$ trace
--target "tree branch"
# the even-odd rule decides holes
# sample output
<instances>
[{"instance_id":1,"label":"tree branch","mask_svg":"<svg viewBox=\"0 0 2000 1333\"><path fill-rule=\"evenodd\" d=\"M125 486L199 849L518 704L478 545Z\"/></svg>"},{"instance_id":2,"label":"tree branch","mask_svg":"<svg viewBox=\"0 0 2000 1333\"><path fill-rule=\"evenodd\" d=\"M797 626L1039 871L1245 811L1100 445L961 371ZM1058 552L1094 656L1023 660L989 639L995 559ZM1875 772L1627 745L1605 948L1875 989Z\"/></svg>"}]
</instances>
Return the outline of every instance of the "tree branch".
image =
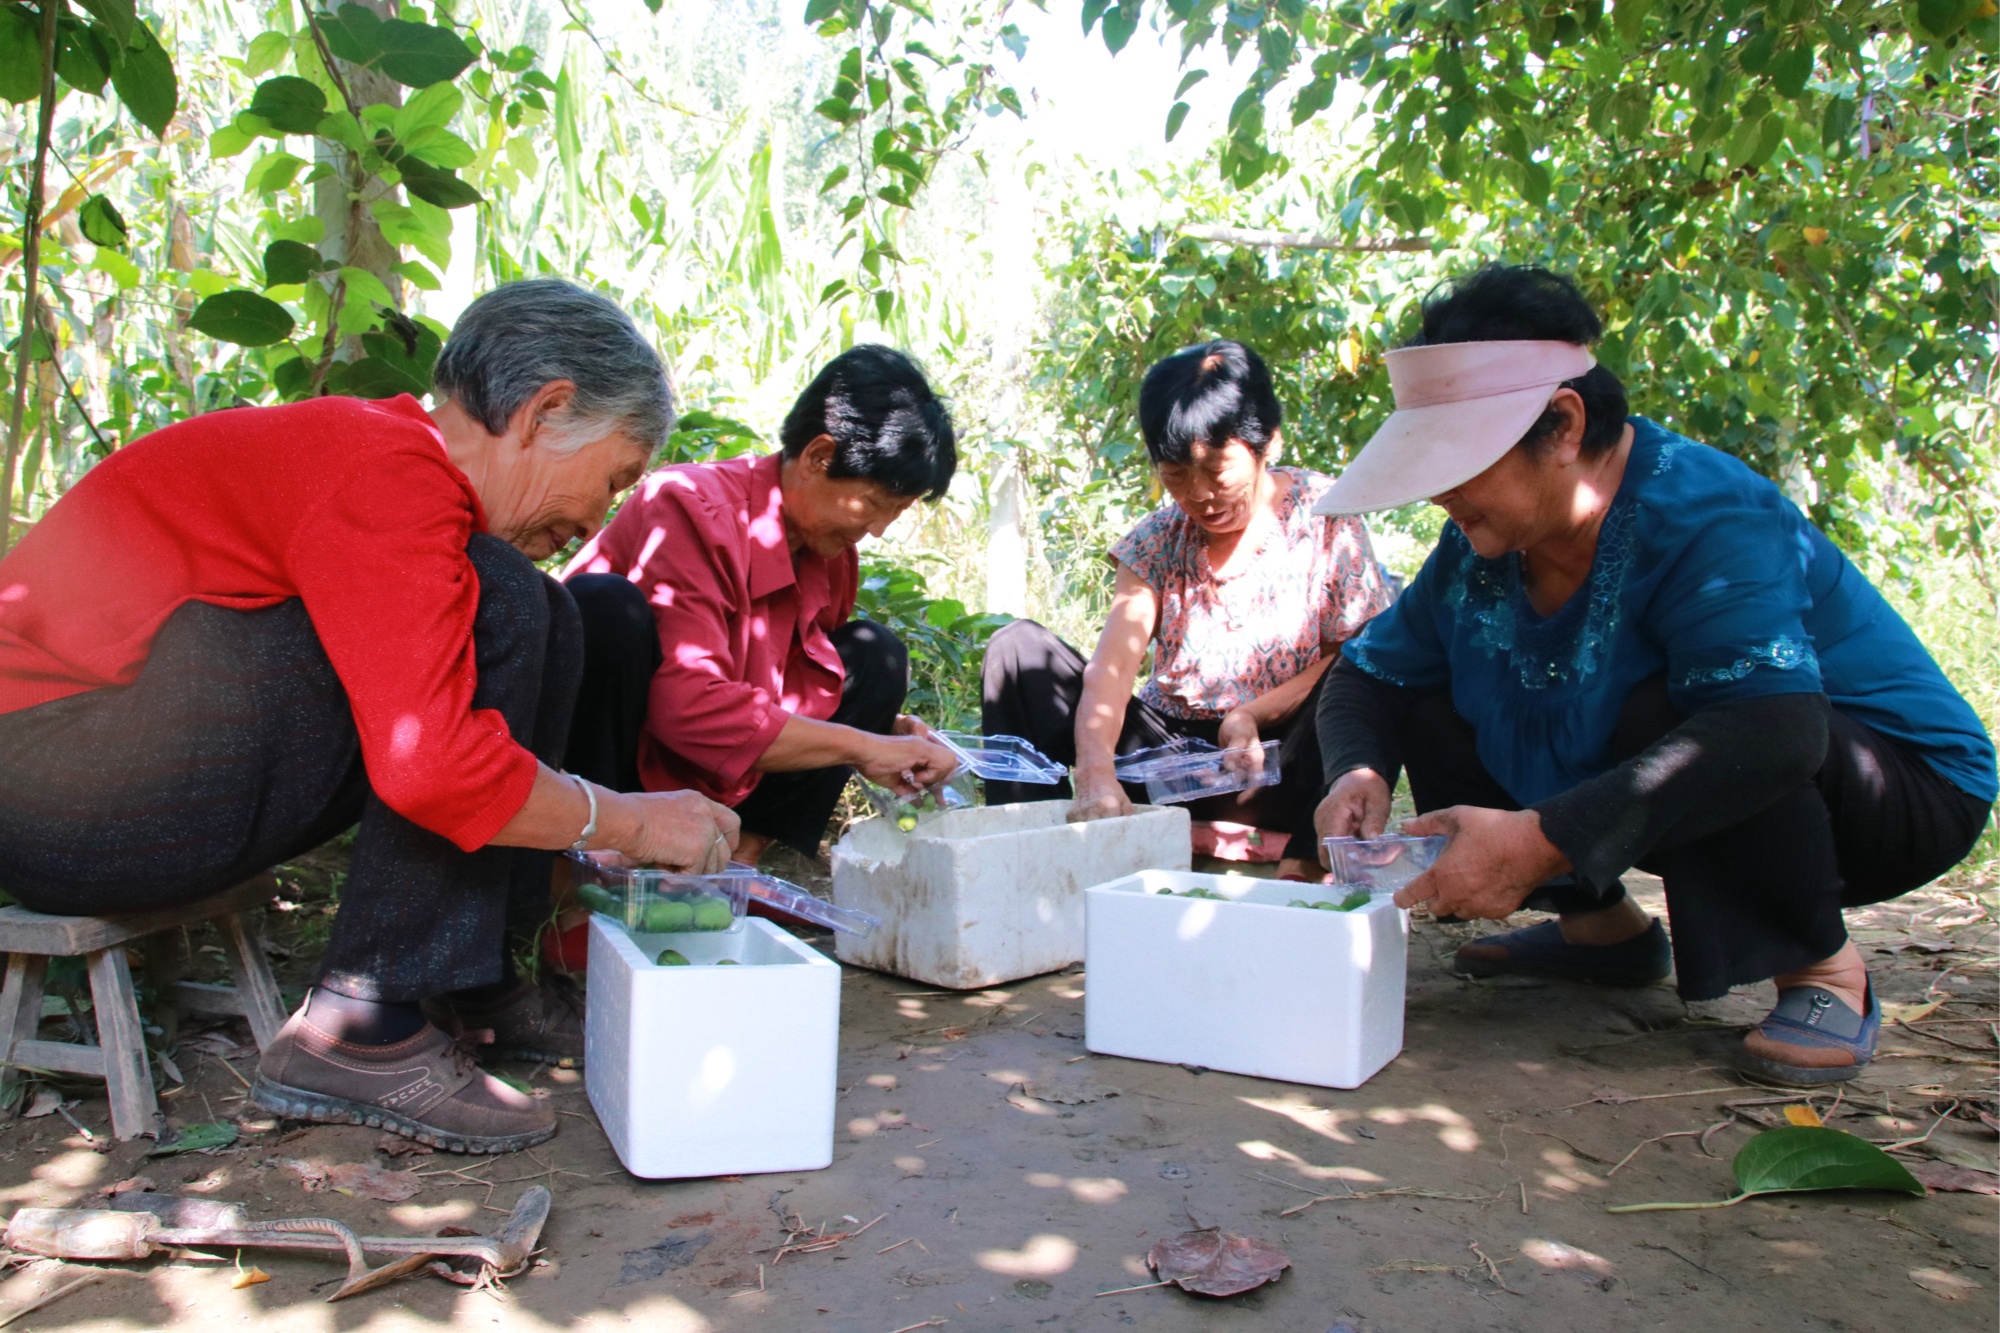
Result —
<instances>
[{"instance_id":1,"label":"tree branch","mask_svg":"<svg viewBox=\"0 0 2000 1333\"><path fill-rule=\"evenodd\" d=\"M23 250L23 315L16 353L15 379L4 464L0 466L0 555L11 546L15 471L21 447L29 365L32 360L36 335L40 330L38 315L41 218L46 164L50 153L55 102L55 56L59 0L41 0L41 87L37 144L31 170L31 183L24 209Z\"/></svg>"},{"instance_id":2,"label":"tree branch","mask_svg":"<svg viewBox=\"0 0 2000 1333\"><path fill-rule=\"evenodd\" d=\"M1299 249L1369 253L1422 253L1432 250L1433 241L1423 237L1359 240L1353 241L1311 233L1214 226L1190 226L1179 229L1180 235L1191 239L1244 246L1279 249Z\"/></svg>"}]
</instances>

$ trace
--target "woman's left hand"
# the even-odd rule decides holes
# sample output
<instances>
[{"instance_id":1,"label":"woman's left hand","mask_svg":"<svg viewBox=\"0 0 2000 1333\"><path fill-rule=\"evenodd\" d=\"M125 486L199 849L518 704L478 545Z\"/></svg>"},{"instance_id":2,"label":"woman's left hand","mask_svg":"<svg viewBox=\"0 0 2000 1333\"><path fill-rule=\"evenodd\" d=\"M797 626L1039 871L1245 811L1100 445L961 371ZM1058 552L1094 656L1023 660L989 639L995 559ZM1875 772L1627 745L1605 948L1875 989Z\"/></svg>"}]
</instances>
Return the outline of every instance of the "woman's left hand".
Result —
<instances>
[{"instance_id":1,"label":"woman's left hand","mask_svg":"<svg viewBox=\"0 0 2000 1333\"><path fill-rule=\"evenodd\" d=\"M1519 909L1524 899L1542 882L1571 868L1565 856L1542 835L1538 813L1531 811L1506 811L1474 806L1456 806L1404 821L1402 833L1419 836L1445 835L1451 840L1432 867L1396 893L1394 901L1402 908L1424 903L1433 914L1471 919L1503 919Z\"/></svg>"}]
</instances>

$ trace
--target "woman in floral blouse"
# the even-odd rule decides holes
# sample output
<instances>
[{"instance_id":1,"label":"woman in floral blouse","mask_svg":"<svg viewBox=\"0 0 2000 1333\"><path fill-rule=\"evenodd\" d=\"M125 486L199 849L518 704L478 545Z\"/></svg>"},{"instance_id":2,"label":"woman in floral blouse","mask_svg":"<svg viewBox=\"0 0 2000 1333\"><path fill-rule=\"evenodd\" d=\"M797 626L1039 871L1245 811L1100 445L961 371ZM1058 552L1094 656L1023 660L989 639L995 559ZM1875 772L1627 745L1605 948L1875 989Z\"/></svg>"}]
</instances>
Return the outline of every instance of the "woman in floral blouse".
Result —
<instances>
[{"instance_id":1,"label":"woman in floral blouse","mask_svg":"<svg viewBox=\"0 0 2000 1333\"><path fill-rule=\"evenodd\" d=\"M1318 518L1312 511L1331 479L1302 469L1279 467L1281 413L1266 366L1254 351L1234 341L1216 341L1180 351L1151 368L1140 391L1140 422L1156 475L1171 501L1142 520L1109 554L1116 580L1110 615L1091 660L1036 622L1016 621L995 635L985 661L983 722L986 733L1020 735L1075 769L1073 821L1127 814L1133 800L1113 773L1116 756L1186 737L1232 749L1280 738L1281 784L1193 803L1194 817L1253 824L1289 833L1279 874L1302 879L1319 875L1312 811L1324 789L1314 723L1319 681L1340 647L1391 600L1364 526L1353 518ZM990 801L1048 799L1071 795L1064 789L989 783ZM1155 648L1153 674L1133 695L1149 642Z\"/></svg>"}]
</instances>

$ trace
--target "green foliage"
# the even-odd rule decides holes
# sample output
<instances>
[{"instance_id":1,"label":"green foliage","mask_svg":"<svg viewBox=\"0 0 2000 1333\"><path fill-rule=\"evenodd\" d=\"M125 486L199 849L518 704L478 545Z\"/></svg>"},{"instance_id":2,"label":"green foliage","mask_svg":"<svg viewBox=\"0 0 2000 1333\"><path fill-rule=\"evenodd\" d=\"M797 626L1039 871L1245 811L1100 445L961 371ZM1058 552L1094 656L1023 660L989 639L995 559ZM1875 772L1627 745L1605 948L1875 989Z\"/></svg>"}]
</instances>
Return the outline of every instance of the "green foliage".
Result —
<instances>
[{"instance_id":1,"label":"green foliage","mask_svg":"<svg viewBox=\"0 0 2000 1333\"><path fill-rule=\"evenodd\" d=\"M1832 1190L1880 1190L1925 1196L1926 1190L1903 1165L1866 1140L1833 1128L1814 1126L1781 1126L1760 1132L1743 1145L1731 1165L1740 1192L1729 1199L1705 1203L1652 1203L1609 1207L1607 1211L1616 1213L1729 1207L1755 1196L1774 1193Z\"/></svg>"},{"instance_id":2,"label":"green foliage","mask_svg":"<svg viewBox=\"0 0 2000 1333\"><path fill-rule=\"evenodd\" d=\"M969 612L961 602L950 598L930 598L922 575L877 559L863 562L856 614L893 630L910 651L912 681L905 709L941 729L978 731L980 722L980 678L985 650L994 632L1013 618L1003 615Z\"/></svg>"}]
</instances>

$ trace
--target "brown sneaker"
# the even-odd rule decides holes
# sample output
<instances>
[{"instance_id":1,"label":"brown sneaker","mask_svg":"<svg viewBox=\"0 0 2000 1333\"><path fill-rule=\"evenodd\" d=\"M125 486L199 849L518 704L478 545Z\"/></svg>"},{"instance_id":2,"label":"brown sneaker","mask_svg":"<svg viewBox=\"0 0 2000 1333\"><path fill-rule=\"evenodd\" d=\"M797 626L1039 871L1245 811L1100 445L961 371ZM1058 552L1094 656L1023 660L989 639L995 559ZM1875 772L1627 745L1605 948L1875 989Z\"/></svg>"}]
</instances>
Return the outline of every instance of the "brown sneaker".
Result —
<instances>
[{"instance_id":1,"label":"brown sneaker","mask_svg":"<svg viewBox=\"0 0 2000 1333\"><path fill-rule=\"evenodd\" d=\"M318 1122L379 1127L449 1152L500 1153L531 1147L553 1137L557 1127L553 1108L485 1074L447 1034L429 1025L405 1041L385 1046L365 1046L338 1041L309 1024L303 1011L293 1015L261 1057L251 1099L276 1115Z\"/></svg>"},{"instance_id":2,"label":"brown sneaker","mask_svg":"<svg viewBox=\"0 0 2000 1333\"><path fill-rule=\"evenodd\" d=\"M482 1055L578 1066L584 1059L584 995L571 978L557 974L546 977L540 984L522 980L515 990L498 1000L476 1006L447 995L425 1003L424 1010L430 1021L462 1043L476 1043Z\"/></svg>"}]
</instances>

